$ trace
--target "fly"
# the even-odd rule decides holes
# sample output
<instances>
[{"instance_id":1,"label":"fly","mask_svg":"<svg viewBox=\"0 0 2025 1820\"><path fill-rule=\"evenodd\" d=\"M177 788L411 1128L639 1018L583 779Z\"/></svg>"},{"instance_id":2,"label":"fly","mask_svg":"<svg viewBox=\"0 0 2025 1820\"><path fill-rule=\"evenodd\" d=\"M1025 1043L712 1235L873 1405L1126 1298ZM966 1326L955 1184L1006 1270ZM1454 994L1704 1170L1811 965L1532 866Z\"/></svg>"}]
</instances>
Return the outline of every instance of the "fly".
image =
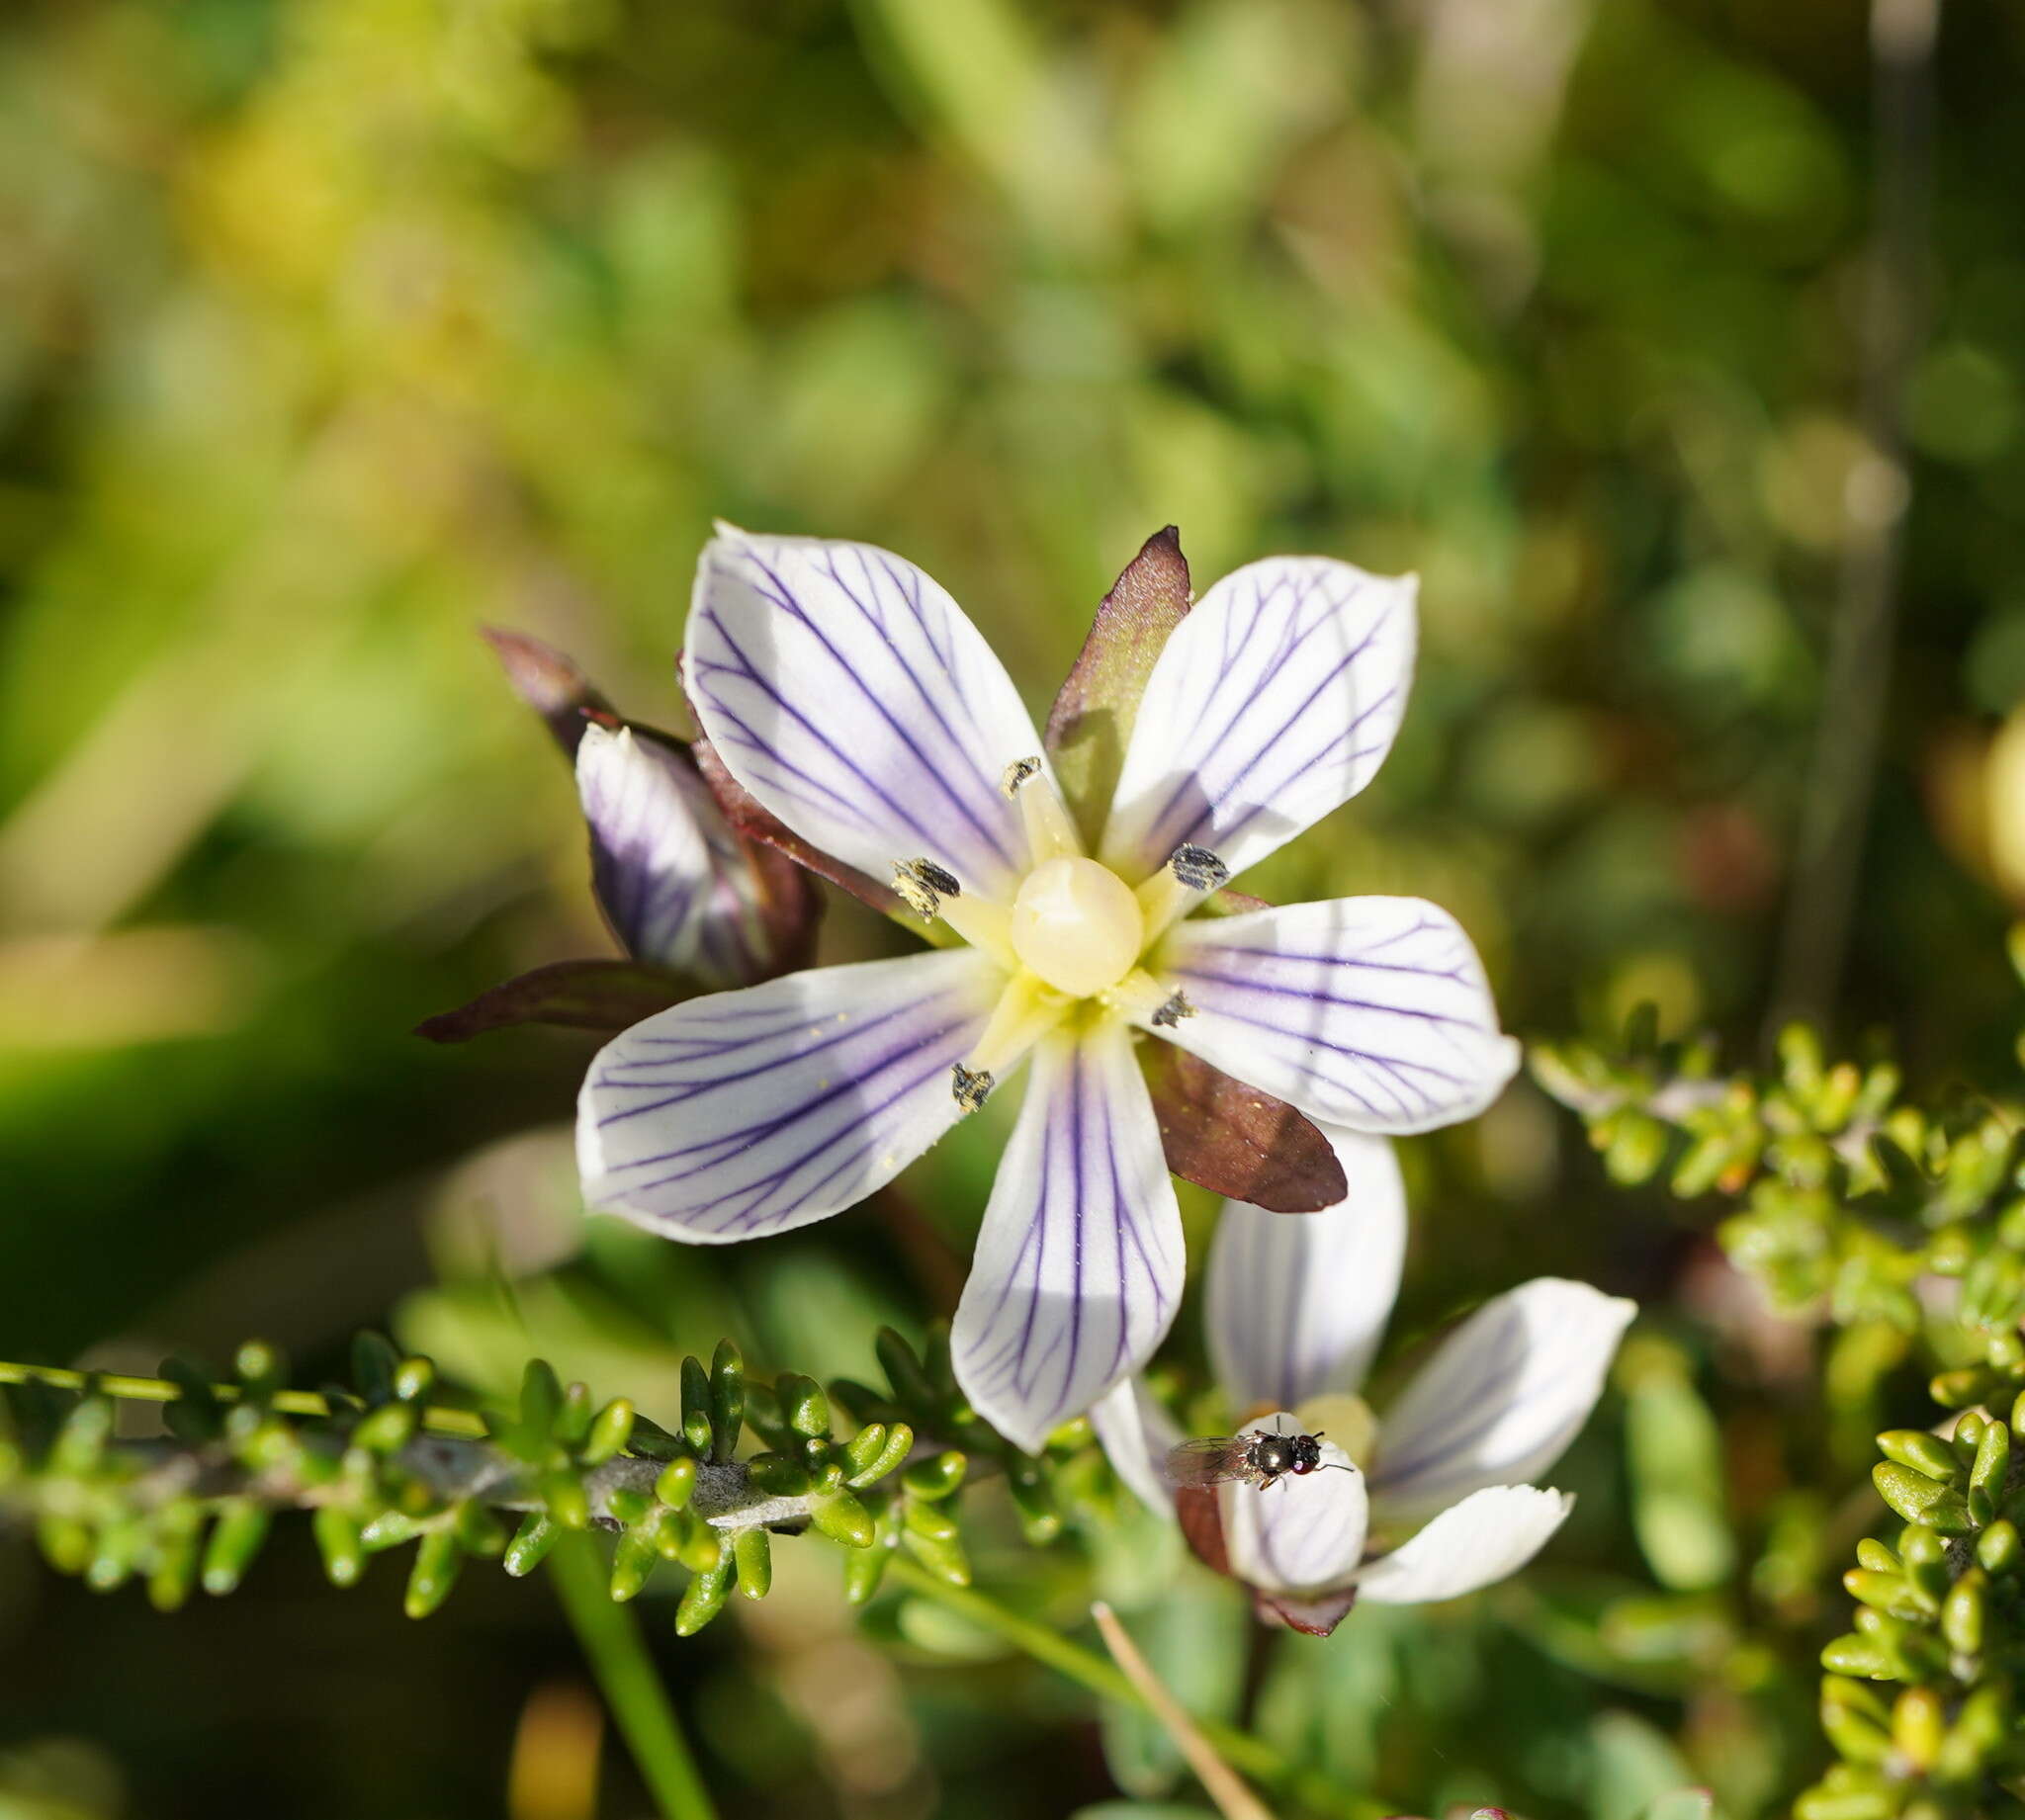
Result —
<instances>
[{"instance_id":1,"label":"fly","mask_svg":"<svg viewBox=\"0 0 2025 1820\"><path fill-rule=\"evenodd\" d=\"M1323 1430L1308 1434L1259 1432L1188 1439L1169 1450L1166 1461L1167 1476L1179 1487L1207 1487L1228 1482L1243 1482L1263 1491L1288 1475L1302 1477L1321 1469L1356 1470L1322 1460L1319 1443Z\"/></svg>"}]
</instances>

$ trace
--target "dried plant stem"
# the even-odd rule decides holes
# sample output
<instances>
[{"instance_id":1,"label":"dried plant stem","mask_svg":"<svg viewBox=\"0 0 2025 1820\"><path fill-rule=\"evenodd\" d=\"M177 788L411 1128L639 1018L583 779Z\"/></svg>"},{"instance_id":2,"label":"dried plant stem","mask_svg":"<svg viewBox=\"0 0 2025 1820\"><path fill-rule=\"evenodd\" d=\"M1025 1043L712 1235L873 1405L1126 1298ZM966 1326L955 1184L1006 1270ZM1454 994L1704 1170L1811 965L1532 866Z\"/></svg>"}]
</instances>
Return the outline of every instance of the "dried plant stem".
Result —
<instances>
[{"instance_id":1,"label":"dried plant stem","mask_svg":"<svg viewBox=\"0 0 2025 1820\"><path fill-rule=\"evenodd\" d=\"M902 1554L895 1554L887 1570L888 1578L943 1605L1100 1695L1158 1717L1142 1692L1114 1663L1071 1641L1058 1630L1020 1615L975 1588L953 1586ZM1189 1721L1222 1759L1261 1783L1287 1795L1304 1809L1337 1820L1380 1820L1399 1811L1386 1803L1348 1792L1325 1777L1290 1765L1281 1753L1262 1739L1211 1720L1195 1718Z\"/></svg>"},{"instance_id":2,"label":"dried plant stem","mask_svg":"<svg viewBox=\"0 0 2025 1820\"><path fill-rule=\"evenodd\" d=\"M1772 1031L1796 1017L1823 1017L1834 1000L1844 969L1882 738L1892 665L1904 523L1911 496L1903 439L1904 392L1921 338L1931 169L1932 61L1940 0L1872 0L1871 31L1877 145L1873 226L1861 336L1861 423L1868 449L1845 482L1846 527L1816 742L1804 803L1781 945Z\"/></svg>"},{"instance_id":3,"label":"dried plant stem","mask_svg":"<svg viewBox=\"0 0 2025 1820\"><path fill-rule=\"evenodd\" d=\"M180 1386L163 1379L91 1372L68 1368L0 1361L0 1384L44 1384L55 1388L82 1393L91 1390L122 1400L160 1403L174 1402L185 1394ZM483 1419L474 1412L433 1406L423 1416L422 1425L434 1433L482 1439L486 1432ZM273 1408L284 1415L327 1418L334 1413L326 1397L312 1392L281 1389L268 1398ZM241 1392L234 1384L222 1383L211 1385L212 1395L221 1402L235 1401Z\"/></svg>"},{"instance_id":4,"label":"dried plant stem","mask_svg":"<svg viewBox=\"0 0 2025 1820\"><path fill-rule=\"evenodd\" d=\"M1114 1661L1136 1688L1150 1711L1178 1747L1202 1785L1226 1820L1273 1820L1272 1815L1202 1736L1198 1727L1155 1673L1109 1606L1100 1601L1092 1605L1092 1616Z\"/></svg>"}]
</instances>

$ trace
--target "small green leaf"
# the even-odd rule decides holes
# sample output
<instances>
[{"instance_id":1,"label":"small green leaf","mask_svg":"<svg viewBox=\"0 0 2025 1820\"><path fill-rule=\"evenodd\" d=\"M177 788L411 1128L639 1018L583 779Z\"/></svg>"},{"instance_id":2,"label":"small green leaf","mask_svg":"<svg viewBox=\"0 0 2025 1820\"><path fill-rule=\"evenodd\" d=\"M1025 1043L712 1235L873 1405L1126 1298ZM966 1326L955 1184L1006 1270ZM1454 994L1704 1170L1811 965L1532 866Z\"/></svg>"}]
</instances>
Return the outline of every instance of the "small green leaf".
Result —
<instances>
[{"instance_id":1,"label":"small green leaf","mask_svg":"<svg viewBox=\"0 0 2025 1820\"><path fill-rule=\"evenodd\" d=\"M453 1530L444 1528L429 1531L420 1539L405 1591L403 1604L407 1617L418 1619L432 1614L447 1599L461 1571L464 1559Z\"/></svg>"},{"instance_id":2,"label":"small green leaf","mask_svg":"<svg viewBox=\"0 0 2025 1820\"><path fill-rule=\"evenodd\" d=\"M938 1400L915 1352L903 1337L889 1327L880 1329L874 1340L875 1353L901 1407L912 1412L935 1407Z\"/></svg>"},{"instance_id":3,"label":"small green leaf","mask_svg":"<svg viewBox=\"0 0 2025 1820\"><path fill-rule=\"evenodd\" d=\"M707 1571L695 1573L684 1590L678 1606L675 1623L676 1635L684 1637L696 1634L722 1610L730 1587L733 1571L732 1559L728 1554L714 1567Z\"/></svg>"},{"instance_id":4,"label":"small green leaf","mask_svg":"<svg viewBox=\"0 0 2025 1820\"><path fill-rule=\"evenodd\" d=\"M855 1489L863 1489L875 1483L899 1466L912 1450L915 1438L913 1430L906 1424L896 1422L886 1430L885 1439L870 1463L849 1475L847 1482Z\"/></svg>"},{"instance_id":5,"label":"small green leaf","mask_svg":"<svg viewBox=\"0 0 2025 1820\"><path fill-rule=\"evenodd\" d=\"M653 1536L639 1531L627 1531L621 1535L615 1546L609 1584L610 1597L616 1602L630 1601L642 1590L661 1557Z\"/></svg>"},{"instance_id":6,"label":"small green leaf","mask_svg":"<svg viewBox=\"0 0 2025 1820\"><path fill-rule=\"evenodd\" d=\"M949 1450L911 1464L903 1476L903 1482L910 1497L935 1501L944 1499L959 1489L964 1482L968 1464L966 1456L961 1451Z\"/></svg>"},{"instance_id":7,"label":"small green leaf","mask_svg":"<svg viewBox=\"0 0 2025 1820\"><path fill-rule=\"evenodd\" d=\"M392 1401L383 1404L366 1415L354 1428L350 1437L351 1443L379 1455L392 1455L407 1444L416 1430L418 1412L412 1403Z\"/></svg>"},{"instance_id":8,"label":"small green leaf","mask_svg":"<svg viewBox=\"0 0 2025 1820\"><path fill-rule=\"evenodd\" d=\"M370 1406L382 1403L395 1396L395 1377L402 1358L390 1340L376 1331L362 1330L354 1338L351 1356L353 1385Z\"/></svg>"},{"instance_id":9,"label":"small green leaf","mask_svg":"<svg viewBox=\"0 0 2025 1820\"><path fill-rule=\"evenodd\" d=\"M271 1514L259 1504L249 1499L228 1501L221 1506L205 1550L201 1578L206 1592L220 1597L236 1590L271 1527Z\"/></svg>"},{"instance_id":10,"label":"small green leaf","mask_svg":"<svg viewBox=\"0 0 2025 1820\"><path fill-rule=\"evenodd\" d=\"M594 1417L579 1456L586 1466L597 1465L619 1454L629 1443L635 1419L634 1407L628 1399L620 1398L607 1403Z\"/></svg>"},{"instance_id":11,"label":"small green leaf","mask_svg":"<svg viewBox=\"0 0 2025 1820\"><path fill-rule=\"evenodd\" d=\"M311 1523L328 1578L335 1587L347 1588L356 1584L364 1570L364 1553L357 1524L349 1512L340 1506L328 1505L317 1509Z\"/></svg>"},{"instance_id":12,"label":"small green leaf","mask_svg":"<svg viewBox=\"0 0 2025 1820\"><path fill-rule=\"evenodd\" d=\"M709 1456L714 1449L709 1380L700 1360L692 1355L684 1356L680 1370L681 1430L684 1438L698 1456Z\"/></svg>"},{"instance_id":13,"label":"small green leaf","mask_svg":"<svg viewBox=\"0 0 2025 1820\"><path fill-rule=\"evenodd\" d=\"M783 1373L777 1381L776 1390L782 1420L795 1434L811 1438L828 1435L831 1423L828 1401L820 1385L813 1379L794 1373Z\"/></svg>"},{"instance_id":14,"label":"small green leaf","mask_svg":"<svg viewBox=\"0 0 2025 1820\"><path fill-rule=\"evenodd\" d=\"M516 1578L532 1573L553 1546L561 1531L559 1525L544 1512L531 1512L524 1517L506 1549L503 1560L505 1571Z\"/></svg>"},{"instance_id":15,"label":"small green leaf","mask_svg":"<svg viewBox=\"0 0 2025 1820\"><path fill-rule=\"evenodd\" d=\"M859 1549L869 1547L876 1533L874 1521L864 1505L848 1491L840 1490L828 1496L818 1497L810 1503L811 1520L821 1532L848 1547Z\"/></svg>"},{"instance_id":16,"label":"small green leaf","mask_svg":"<svg viewBox=\"0 0 2025 1820\"><path fill-rule=\"evenodd\" d=\"M519 1404L519 1420L530 1436L546 1438L552 1433L562 1409L564 1392L556 1373L545 1359L536 1358L528 1361L523 1373Z\"/></svg>"},{"instance_id":17,"label":"small green leaf","mask_svg":"<svg viewBox=\"0 0 2025 1820\"><path fill-rule=\"evenodd\" d=\"M687 1455L670 1460L663 1468L656 1482L656 1495L663 1504L678 1510L685 1507L693 1494L696 1478L696 1461Z\"/></svg>"},{"instance_id":18,"label":"small green leaf","mask_svg":"<svg viewBox=\"0 0 2025 1820\"><path fill-rule=\"evenodd\" d=\"M1964 1533L1972 1526L1966 1500L1958 1493L1921 1472L1892 1461L1876 1466L1872 1477L1881 1495L1895 1513L1910 1522L1919 1522L1942 1534Z\"/></svg>"},{"instance_id":19,"label":"small green leaf","mask_svg":"<svg viewBox=\"0 0 2025 1820\"><path fill-rule=\"evenodd\" d=\"M426 1400L437 1383L437 1369L430 1357L413 1355L402 1359L395 1374L393 1387L396 1397L402 1401L420 1403Z\"/></svg>"},{"instance_id":20,"label":"small green leaf","mask_svg":"<svg viewBox=\"0 0 2025 1820\"><path fill-rule=\"evenodd\" d=\"M771 1587L770 1543L767 1532L758 1526L739 1531L734 1540L733 1554L739 1591L746 1598L756 1601L764 1598Z\"/></svg>"},{"instance_id":21,"label":"small green leaf","mask_svg":"<svg viewBox=\"0 0 2025 1820\"><path fill-rule=\"evenodd\" d=\"M1946 1485L1960 1475L1960 1465L1949 1445L1935 1436L1916 1430L1886 1430L1877 1436L1878 1447L1888 1459Z\"/></svg>"},{"instance_id":22,"label":"small green leaf","mask_svg":"<svg viewBox=\"0 0 2025 1820\"><path fill-rule=\"evenodd\" d=\"M745 1382L743 1362L739 1349L728 1338L718 1343L713 1356L710 1374L710 1397L712 1420L715 1432L713 1457L723 1461L732 1457L741 1434L745 1405Z\"/></svg>"}]
</instances>

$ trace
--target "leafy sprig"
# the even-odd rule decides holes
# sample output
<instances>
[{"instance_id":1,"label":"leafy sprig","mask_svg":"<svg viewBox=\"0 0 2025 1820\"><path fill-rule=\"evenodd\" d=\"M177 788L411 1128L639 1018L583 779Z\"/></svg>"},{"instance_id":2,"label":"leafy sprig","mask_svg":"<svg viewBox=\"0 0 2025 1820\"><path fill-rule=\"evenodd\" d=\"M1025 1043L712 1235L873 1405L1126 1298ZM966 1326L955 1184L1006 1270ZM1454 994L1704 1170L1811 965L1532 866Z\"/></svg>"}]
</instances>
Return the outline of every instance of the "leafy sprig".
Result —
<instances>
[{"instance_id":1,"label":"leafy sprig","mask_svg":"<svg viewBox=\"0 0 2025 1820\"><path fill-rule=\"evenodd\" d=\"M1649 1015L1635 1019L1619 1047L1569 1044L1535 1050L1535 1078L1581 1116L1613 1178L1629 1186L1660 1179L1684 1199L1718 1193L1737 1203L1716 1231L1730 1258L1786 1314L1825 1322L1847 1341L1896 1336L1882 1357L1911 1351L1925 1369L1937 1419L1932 1430L1891 1429L1877 1435L1876 1490L1903 1526L1888 1542L1866 1537L1843 1583L1857 1603L1853 1627L1822 1650L1821 1727L1840 1760L1795 1803L1796 1820L1965 1820L2013 1811L2025 1792L2025 1747L2014 1700L2025 1659L2025 1591L2019 1535L2025 1520L2025 1460L2013 1440L2025 1412L2025 1164L2018 1109L1985 1096L1959 1094L1937 1109L1909 1101L1889 1059L1827 1064L1817 1035L1801 1025L1784 1032L1774 1071L1717 1076L1715 1048L1705 1041L1659 1044Z\"/></svg>"}]
</instances>

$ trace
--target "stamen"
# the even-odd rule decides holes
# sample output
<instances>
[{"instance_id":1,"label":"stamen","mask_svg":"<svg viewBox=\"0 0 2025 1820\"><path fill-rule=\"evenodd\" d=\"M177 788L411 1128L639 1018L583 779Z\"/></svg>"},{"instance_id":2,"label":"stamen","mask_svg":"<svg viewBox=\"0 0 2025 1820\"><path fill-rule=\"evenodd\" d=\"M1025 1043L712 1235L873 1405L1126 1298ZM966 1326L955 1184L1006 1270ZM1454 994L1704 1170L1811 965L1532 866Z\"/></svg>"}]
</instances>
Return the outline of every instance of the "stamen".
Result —
<instances>
[{"instance_id":1,"label":"stamen","mask_svg":"<svg viewBox=\"0 0 2025 1820\"><path fill-rule=\"evenodd\" d=\"M959 1063L952 1066L952 1093L962 1113L967 1116L981 1108L995 1085L994 1076L988 1071L968 1071Z\"/></svg>"},{"instance_id":2,"label":"stamen","mask_svg":"<svg viewBox=\"0 0 2025 1820\"><path fill-rule=\"evenodd\" d=\"M1031 755L1009 764L1002 778L1002 788L1020 805L1034 866L1062 856L1080 857L1084 851L1076 827L1051 781L1044 774L1041 757Z\"/></svg>"},{"instance_id":3,"label":"stamen","mask_svg":"<svg viewBox=\"0 0 2025 1820\"><path fill-rule=\"evenodd\" d=\"M932 920L939 913L944 899L953 900L961 897L960 881L942 867L924 857L896 863L894 869L894 888L911 910L924 920Z\"/></svg>"},{"instance_id":4,"label":"stamen","mask_svg":"<svg viewBox=\"0 0 2025 1820\"><path fill-rule=\"evenodd\" d=\"M1066 1016L1074 1000L1049 989L1033 974L1021 970L1008 983L975 1047L959 1069L959 1075L978 1075L988 1080L1006 1073Z\"/></svg>"},{"instance_id":5,"label":"stamen","mask_svg":"<svg viewBox=\"0 0 2025 1820\"><path fill-rule=\"evenodd\" d=\"M973 894L957 899L945 900L940 907L942 919L969 944L985 952L1010 972L1019 965L1012 943L1010 911L1003 906Z\"/></svg>"},{"instance_id":6,"label":"stamen","mask_svg":"<svg viewBox=\"0 0 2025 1820\"><path fill-rule=\"evenodd\" d=\"M1010 912L1002 906L963 891L957 878L938 864L924 857L894 864L893 888L910 910L926 922L939 916L966 942L984 951L1010 972L1019 964L1012 945Z\"/></svg>"},{"instance_id":7,"label":"stamen","mask_svg":"<svg viewBox=\"0 0 2025 1820\"><path fill-rule=\"evenodd\" d=\"M1143 968L1135 968L1114 987L1100 997L1106 1008L1143 1027L1169 1027L1182 1016L1191 1013L1194 1007L1188 1004L1179 992L1172 992ZM1171 1019L1166 1014L1179 998L1185 1007Z\"/></svg>"},{"instance_id":8,"label":"stamen","mask_svg":"<svg viewBox=\"0 0 2025 1820\"><path fill-rule=\"evenodd\" d=\"M1201 895L1220 889L1231 877L1229 869L1211 849L1189 843L1178 847L1165 865L1145 880L1137 889L1149 940L1164 932L1171 924L1194 908Z\"/></svg>"},{"instance_id":9,"label":"stamen","mask_svg":"<svg viewBox=\"0 0 2025 1820\"><path fill-rule=\"evenodd\" d=\"M1194 1015L1195 1009L1183 991L1177 989L1171 996L1152 1015L1149 1021L1154 1028L1176 1028L1184 1018Z\"/></svg>"},{"instance_id":10,"label":"stamen","mask_svg":"<svg viewBox=\"0 0 2025 1820\"><path fill-rule=\"evenodd\" d=\"M1219 889L1228 883L1231 875L1229 870L1213 851L1199 845L1184 844L1176 849L1169 862L1169 868L1180 882L1188 889L1208 892Z\"/></svg>"}]
</instances>

